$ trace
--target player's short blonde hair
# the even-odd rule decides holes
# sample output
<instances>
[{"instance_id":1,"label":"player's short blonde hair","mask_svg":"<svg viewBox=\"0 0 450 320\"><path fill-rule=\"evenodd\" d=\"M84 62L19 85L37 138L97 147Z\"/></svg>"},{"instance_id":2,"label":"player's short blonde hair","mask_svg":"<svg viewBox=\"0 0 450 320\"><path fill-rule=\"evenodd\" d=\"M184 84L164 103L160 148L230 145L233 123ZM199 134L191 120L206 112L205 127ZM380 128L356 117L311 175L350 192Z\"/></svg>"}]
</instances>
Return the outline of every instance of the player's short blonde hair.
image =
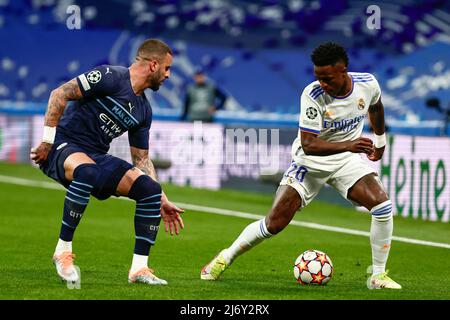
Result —
<instances>
[{"instance_id":1,"label":"player's short blonde hair","mask_svg":"<svg viewBox=\"0 0 450 320\"><path fill-rule=\"evenodd\" d=\"M155 60L160 61L168 54L173 55L171 48L167 44L160 40L156 39L147 39L138 47L136 58L141 58L147 60Z\"/></svg>"}]
</instances>

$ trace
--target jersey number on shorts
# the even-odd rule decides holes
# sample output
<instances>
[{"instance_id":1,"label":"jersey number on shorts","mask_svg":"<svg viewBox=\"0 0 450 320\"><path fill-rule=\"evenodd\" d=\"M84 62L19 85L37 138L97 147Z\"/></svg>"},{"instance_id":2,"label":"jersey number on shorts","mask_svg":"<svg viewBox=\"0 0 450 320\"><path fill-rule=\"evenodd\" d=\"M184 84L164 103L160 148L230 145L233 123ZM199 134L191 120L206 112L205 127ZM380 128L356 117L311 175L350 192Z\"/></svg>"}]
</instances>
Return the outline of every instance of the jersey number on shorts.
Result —
<instances>
[{"instance_id":1,"label":"jersey number on shorts","mask_svg":"<svg viewBox=\"0 0 450 320\"><path fill-rule=\"evenodd\" d=\"M292 163L290 170L289 168L285 175L286 177L292 174L296 171L295 178L297 180L300 182L303 182L305 176L308 171L309 170L305 167L303 166L299 166L295 163Z\"/></svg>"}]
</instances>

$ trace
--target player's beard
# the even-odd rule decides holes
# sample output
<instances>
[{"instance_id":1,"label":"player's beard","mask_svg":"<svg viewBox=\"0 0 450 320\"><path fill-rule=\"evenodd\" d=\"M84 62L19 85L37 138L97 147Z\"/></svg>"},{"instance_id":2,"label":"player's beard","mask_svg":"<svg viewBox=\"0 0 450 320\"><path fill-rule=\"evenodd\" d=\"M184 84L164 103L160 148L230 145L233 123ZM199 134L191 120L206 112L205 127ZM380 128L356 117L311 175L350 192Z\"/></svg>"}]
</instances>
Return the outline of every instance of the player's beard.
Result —
<instances>
[{"instance_id":1,"label":"player's beard","mask_svg":"<svg viewBox=\"0 0 450 320\"><path fill-rule=\"evenodd\" d=\"M162 73L158 72L158 73L154 75L154 76L150 78L150 86L149 86L153 91L157 91L164 80L159 80L162 79Z\"/></svg>"}]
</instances>

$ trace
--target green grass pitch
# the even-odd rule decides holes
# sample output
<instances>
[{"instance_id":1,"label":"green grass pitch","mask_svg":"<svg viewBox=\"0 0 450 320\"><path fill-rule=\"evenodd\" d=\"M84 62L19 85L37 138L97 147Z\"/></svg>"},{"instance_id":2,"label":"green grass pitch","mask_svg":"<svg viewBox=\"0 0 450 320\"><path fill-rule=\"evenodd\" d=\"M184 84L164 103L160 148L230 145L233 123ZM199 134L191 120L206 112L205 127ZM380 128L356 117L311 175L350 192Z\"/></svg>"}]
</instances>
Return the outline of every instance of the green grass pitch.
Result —
<instances>
[{"instance_id":1,"label":"green grass pitch","mask_svg":"<svg viewBox=\"0 0 450 320\"><path fill-rule=\"evenodd\" d=\"M81 269L81 290L69 290L58 278L51 262L51 257L58 237L62 213L64 191L47 189L0 182L0 237L1 241L0 268L0 299L120 299L183 300L190 299L209 300L272 299L276 300L373 299L422 299L437 300L450 298L450 268L449 249L412 244L394 241L388 263L391 276L403 286L403 290L368 290L366 286L366 268L372 263L368 237L311 229L290 225L283 232L240 257L218 282L202 282L199 277L201 268L221 249L230 244L251 220L188 210L184 214L185 228L179 236L169 236L161 227L156 244L151 250L150 263L160 277L169 281L167 287L155 287L128 284L127 279L134 243L133 217L134 213L134 202L113 198L103 202L92 199L78 228L74 241L74 251L77 255L76 263ZM211 191L164 185L164 190L172 201L201 205L265 215L272 203L272 196L227 190ZM306 249L317 249L326 252L332 259L335 267L333 279L325 287L303 286L296 283L292 269L295 258ZM296 220L369 231L370 216L351 209L316 201L295 216ZM430 241L449 243L450 224L414 220L395 217L394 235ZM49 181L39 170L30 166L0 163L0 174L36 180Z\"/></svg>"}]
</instances>

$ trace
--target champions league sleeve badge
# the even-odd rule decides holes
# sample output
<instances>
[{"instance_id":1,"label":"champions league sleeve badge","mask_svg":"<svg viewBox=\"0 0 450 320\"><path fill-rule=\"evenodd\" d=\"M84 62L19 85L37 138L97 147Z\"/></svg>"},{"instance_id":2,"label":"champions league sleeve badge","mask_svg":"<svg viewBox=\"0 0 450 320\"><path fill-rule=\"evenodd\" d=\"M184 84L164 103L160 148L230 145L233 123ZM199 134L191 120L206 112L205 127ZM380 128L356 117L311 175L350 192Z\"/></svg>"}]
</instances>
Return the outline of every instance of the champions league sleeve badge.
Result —
<instances>
[{"instance_id":1,"label":"champions league sleeve badge","mask_svg":"<svg viewBox=\"0 0 450 320\"><path fill-rule=\"evenodd\" d=\"M102 77L101 72L97 70L92 70L94 71L89 72L87 76L87 80L91 83L94 84L98 83L101 79Z\"/></svg>"},{"instance_id":2,"label":"champions league sleeve badge","mask_svg":"<svg viewBox=\"0 0 450 320\"><path fill-rule=\"evenodd\" d=\"M317 117L318 113L317 109L316 109L312 107L308 107L306 110L306 114L309 119L313 120Z\"/></svg>"}]
</instances>

